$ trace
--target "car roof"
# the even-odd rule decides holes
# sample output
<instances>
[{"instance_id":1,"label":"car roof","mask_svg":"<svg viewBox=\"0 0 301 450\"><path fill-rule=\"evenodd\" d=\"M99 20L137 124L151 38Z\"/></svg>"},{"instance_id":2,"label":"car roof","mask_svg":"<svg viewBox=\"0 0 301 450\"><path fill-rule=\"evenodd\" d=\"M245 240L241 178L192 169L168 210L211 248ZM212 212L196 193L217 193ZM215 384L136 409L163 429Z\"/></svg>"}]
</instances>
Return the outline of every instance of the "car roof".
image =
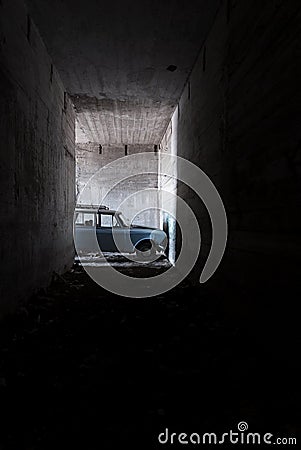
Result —
<instances>
[{"instance_id":1,"label":"car roof","mask_svg":"<svg viewBox=\"0 0 301 450\"><path fill-rule=\"evenodd\" d=\"M121 211L113 210L109 209L109 208L102 205L77 205L75 209L76 212L95 213L113 214L117 213L118 215L120 212Z\"/></svg>"}]
</instances>

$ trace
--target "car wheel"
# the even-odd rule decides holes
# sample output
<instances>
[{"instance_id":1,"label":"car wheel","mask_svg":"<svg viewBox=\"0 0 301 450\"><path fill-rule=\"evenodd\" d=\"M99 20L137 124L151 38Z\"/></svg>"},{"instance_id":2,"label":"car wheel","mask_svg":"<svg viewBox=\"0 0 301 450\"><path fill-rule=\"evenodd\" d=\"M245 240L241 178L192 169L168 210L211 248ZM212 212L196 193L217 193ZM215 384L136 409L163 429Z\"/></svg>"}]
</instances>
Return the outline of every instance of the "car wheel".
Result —
<instances>
[{"instance_id":1,"label":"car wheel","mask_svg":"<svg viewBox=\"0 0 301 450\"><path fill-rule=\"evenodd\" d=\"M139 260L143 261L147 261L150 259L152 260L153 258L156 254L156 250L154 246L151 241L147 241L140 243L136 248L136 256L137 254Z\"/></svg>"}]
</instances>

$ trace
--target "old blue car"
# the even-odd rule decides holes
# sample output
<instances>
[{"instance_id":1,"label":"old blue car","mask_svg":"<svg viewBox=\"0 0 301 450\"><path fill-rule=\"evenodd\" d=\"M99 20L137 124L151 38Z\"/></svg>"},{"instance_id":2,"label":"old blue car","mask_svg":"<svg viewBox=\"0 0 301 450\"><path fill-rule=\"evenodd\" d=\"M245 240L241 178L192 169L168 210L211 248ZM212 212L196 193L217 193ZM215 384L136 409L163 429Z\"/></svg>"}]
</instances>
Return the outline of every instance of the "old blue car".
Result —
<instances>
[{"instance_id":1,"label":"old blue car","mask_svg":"<svg viewBox=\"0 0 301 450\"><path fill-rule=\"evenodd\" d=\"M147 259L159 253L163 254L167 245L167 237L165 232L159 229L128 224L120 211L112 210L105 206L85 205L78 205L75 210L75 217L74 232L77 251L85 253L98 253L99 249L103 252L135 253Z\"/></svg>"}]
</instances>

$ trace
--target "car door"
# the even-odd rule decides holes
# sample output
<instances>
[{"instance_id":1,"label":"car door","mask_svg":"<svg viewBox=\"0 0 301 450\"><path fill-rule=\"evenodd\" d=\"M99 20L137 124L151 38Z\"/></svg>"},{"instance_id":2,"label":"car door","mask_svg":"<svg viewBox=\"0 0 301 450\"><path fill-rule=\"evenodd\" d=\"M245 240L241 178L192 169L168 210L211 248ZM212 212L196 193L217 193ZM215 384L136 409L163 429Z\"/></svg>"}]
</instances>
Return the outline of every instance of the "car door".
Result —
<instances>
[{"instance_id":1,"label":"car door","mask_svg":"<svg viewBox=\"0 0 301 450\"><path fill-rule=\"evenodd\" d=\"M76 214L75 228L75 232L77 251L85 253L98 253L98 248L95 242L96 213L90 212L81 211L79 210Z\"/></svg>"},{"instance_id":2,"label":"car door","mask_svg":"<svg viewBox=\"0 0 301 450\"><path fill-rule=\"evenodd\" d=\"M112 214L105 213L101 213L100 215L99 213L99 222L96 230L97 238L99 245L101 251L106 252L113 252L117 251L113 238L112 231L112 221L113 217Z\"/></svg>"},{"instance_id":3,"label":"car door","mask_svg":"<svg viewBox=\"0 0 301 450\"><path fill-rule=\"evenodd\" d=\"M124 229L117 220L114 213L108 213L104 212L99 214L99 221L96 232L99 245L101 251L106 252L124 252L128 250L124 246ZM118 240L118 249L114 241L114 237ZM114 230L114 235L113 237L113 228Z\"/></svg>"}]
</instances>

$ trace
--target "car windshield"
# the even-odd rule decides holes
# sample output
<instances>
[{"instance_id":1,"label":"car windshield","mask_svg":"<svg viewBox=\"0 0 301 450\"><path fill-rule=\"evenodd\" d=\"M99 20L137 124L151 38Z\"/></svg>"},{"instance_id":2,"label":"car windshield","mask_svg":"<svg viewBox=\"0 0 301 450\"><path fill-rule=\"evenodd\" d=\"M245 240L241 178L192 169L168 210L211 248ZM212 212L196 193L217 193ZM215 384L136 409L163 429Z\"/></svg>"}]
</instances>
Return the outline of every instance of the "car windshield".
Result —
<instances>
[{"instance_id":1,"label":"car windshield","mask_svg":"<svg viewBox=\"0 0 301 450\"><path fill-rule=\"evenodd\" d=\"M120 222L123 225L121 226L128 227L130 226L129 220L125 217L121 214L123 213L116 213L117 216L118 214L118 218Z\"/></svg>"}]
</instances>

